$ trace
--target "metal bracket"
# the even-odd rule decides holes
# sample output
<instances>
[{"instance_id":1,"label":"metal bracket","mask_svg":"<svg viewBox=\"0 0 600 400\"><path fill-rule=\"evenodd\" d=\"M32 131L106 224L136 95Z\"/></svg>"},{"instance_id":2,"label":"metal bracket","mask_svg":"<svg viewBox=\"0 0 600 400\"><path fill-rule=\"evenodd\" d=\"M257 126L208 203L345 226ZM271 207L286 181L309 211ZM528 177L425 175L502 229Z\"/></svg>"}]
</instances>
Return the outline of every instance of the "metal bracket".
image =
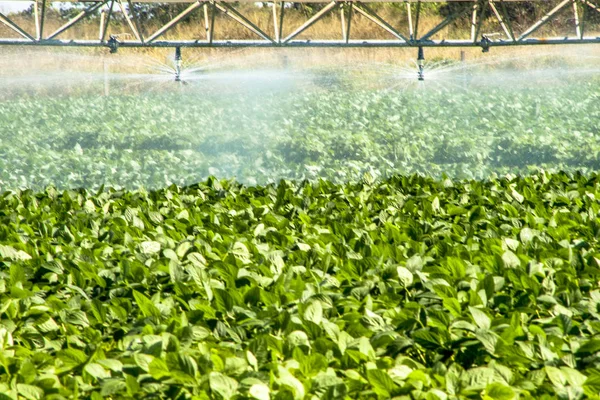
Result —
<instances>
[{"instance_id":1,"label":"metal bracket","mask_svg":"<svg viewBox=\"0 0 600 400\"><path fill-rule=\"evenodd\" d=\"M492 42L486 35L482 35L482 38L480 42L480 45L482 49L482 52L485 53L489 52L489 50L492 44Z\"/></svg>"},{"instance_id":2,"label":"metal bracket","mask_svg":"<svg viewBox=\"0 0 600 400\"><path fill-rule=\"evenodd\" d=\"M181 47L176 47L175 52L175 81L177 82L181 82L182 62L182 60Z\"/></svg>"},{"instance_id":3,"label":"metal bracket","mask_svg":"<svg viewBox=\"0 0 600 400\"><path fill-rule=\"evenodd\" d=\"M111 55L117 53L120 43L117 39L115 35L111 35L108 41L107 42L107 46L109 47Z\"/></svg>"},{"instance_id":4,"label":"metal bracket","mask_svg":"<svg viewBox=\"0 0 600 400\"><path fill-rule=\"evenodd\" d=\"M424 62L425 60L423 47L419 47L418 50L417 64L418 68L418 80L420 81L424 81Z\"/></svg>"}]
</instances>

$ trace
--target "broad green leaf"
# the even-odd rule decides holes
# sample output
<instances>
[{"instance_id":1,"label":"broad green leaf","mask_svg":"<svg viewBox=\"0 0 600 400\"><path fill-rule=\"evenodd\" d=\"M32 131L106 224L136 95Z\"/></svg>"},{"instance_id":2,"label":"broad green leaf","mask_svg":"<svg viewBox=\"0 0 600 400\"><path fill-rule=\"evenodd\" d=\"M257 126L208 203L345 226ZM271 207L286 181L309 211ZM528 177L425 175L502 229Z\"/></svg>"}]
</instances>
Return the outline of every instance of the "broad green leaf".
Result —
<instances>
[{"instance_id":1,"label":"broad green leaf","mask_svg":"<svg viewBox=\"0 0 600 400\"><path fill-rule=\"evenodd\" d=\"M153 241L145 241L140 244L140 248L143 253L146 254L150 255L155 254L160 252L161 248L161 244L157 242Z\"/></svg>"},{"instance_id":2,"label":"broad green leaf","mask_svg":"<svg viewBox=\"0 0 600 400\"><path fill-rule=\"evenodd\" d=\"M544 368L548 378L552 384L556 386L561 388L567 384L567 381L565 376L559 368L554 367L550 366L547 366Z\"/></svg>"},{"instance_id":3,"label":"broad green leaf","mask_svg":"<svg viewBox=\"0 0 600 400\"><path fill-rule=\"evenodd\" d=\"M379 393L384 394L388 397L394 391L396 386L394 382L387 372L382 370L376 369L367 370L367 378L369 382L375 390Z\"/></svg>"},{"instance_id":4,"label":"broad green leaf","mask_svg":"<svg viewBox=\"0 0 600 400\"><path fill-rule=\"evenodd\" d=\"M96 360L96 364L97 363L110 370L116 372L121 372L123 367L123 365L119 360L111 359L102 359L100 360Z\"/></svg>"},{"instance_id":5,"label":"broad green leaf","mask_svg":"<svg viewBox=\"0 0 600 400\"><path fill-rule=\"evenodd\" d=\"M134 298L139 308L142 312L145 317L160 317L161 313L153 302L141 293L134 290L133 293Z\"/></svg>"},{"instance_id":6,"label":"broad green leaf","mask_svg":"<svg viewBox=\"0 0 600 400\"><path fill-rule=\"evenodd\" d=\"M320 324L323 318L323 309L321 303L318 301L311 301L306 308L304 314L304 318L308 321L310 321L316 324Z\"/></svg>"},{"instance_id":7,"label":"broad green leaf","mask_svg":"<svg viewBox=\"0 0 600 400\"><path fill-rule=\"evenodd\" d=\"M88 373L93 377L97 379L101 379L108 378L112 375L101 365L96 363L90 363L85 366L84 370Z\"/></svg>"},{"instance_id":8,"label":"broad green leaf","mask_svg":"<svg viewBox=\"0 0 600 400\"><path fill-rule=\"evenodd\" d=\"M302 400L305 396L305 391L304 387L300 381L289 371L281 365L277 367L278 375L278 381L279 385L283 385L288 387L292 392L294 396L294 400Z\"/></svg>"},{"instance_id":9,"label":"broad green leaf","mask_svg":"<svg viewBox=\"0 0 600 400\"><path fill-rule=\"evenodd\" d=\"M516 394L512 388L498 383L492 383L486 387L485 393L487 399L500 400L511 400L515 398Z\"/></svg>"},{"instance_id":10,"label":"broad green leaf","mask_svg":"<svg viewBox=\"0 0 600 400\"><path fill-rule=\"evenodd\" d=\"M485 312L478 308L474 307L469 307L469 310L475 322L480 329L489 330L491 326L491 320Z\"/></svg>"},{"instance_id":11,"label":"broad green leaf","mask_svg":"<svg viewBox=\"0 0 600 400\"><path fill-rule=\"evenodd\" d=\"M232 398L236 394L237 390L238 384L236 380L218 372L211 372L209 376L209 382L211 391L217 394L222 398L226 400Z\"/></svg>"},{"instance_id":12,"label":"broad green leaf","mask_svg":"<svg viewBox=\"0 0 600 400\"><path fill-rule=\"evenodd\" d=\"M169 368L166 363L162 359L158 358L154 358L148 365L148 372L154 379L159 380L165 377L170 376L170 372Z\"/></svg>"},{"instance_id":13,"label":"broad green leaf","mask_svg":"<svg viewBox=\"0 0 600 400\"><path fill-rule=\"evenodd\" d=\"M27 384L20 384L20 383L16 385L17 387L18 394L28 400L40 400L44 397L45 391L39 387Z\"/></svg>"},{"instance_id":14,"label":"broad green leaf","mask_svg":"<svg viewBox=\"0 0 600 400\"><path fill-rule=\"evenodd\" d=\"M149 372L150 365L154 359L154 357L150 355L139 353L135 353L133 357L136 365L146 372Z\"/></svg>"},{"instance_id":15,"label":"broad green leaf","mask_svg":"<svg viewBox=\"0 0 600 400\"><path fill-rule=\"evenodd\" d=\"M21 250L18 250L11 246L7 245L0 245L0 258L7 260L18 261L26 261L32 259L31 255Z\"/></svg>"},{"instance_id":16,"label":"broad green leaf","mask_svg":"<svg viewBox=\"0 0 600 400\"><path fill-rule=\"evenodd\" d=\"M255 399L260 400L269 400L270 398L270 390L268 386L264 384L254 384L250 387L249 392L250 396Z\"/></svg>"},{"instance_id":17,"label":"broad green leaf","mask_svg":"<svg viewBox=\"0 0 600 400\"><path fill-rule=\"evenodd\" d=\"M516 268L520 267L521 263L521 262L517 255L511 251L509 250L508 250L504 252L502 256L502 260L504 264L507 268Z\"/></svg>"},{"instance_id":18,"label":"broad green leaf","mask_svg":"<svg viewBox=\"0 0 600 400\"><path fill-rule=\"evenodd\" d=\"M413 274L407 268L400 266L397 269L398 277L400 282L403 287L409 287L412 285L413 281Z\"/></svg>"}]
</instances>

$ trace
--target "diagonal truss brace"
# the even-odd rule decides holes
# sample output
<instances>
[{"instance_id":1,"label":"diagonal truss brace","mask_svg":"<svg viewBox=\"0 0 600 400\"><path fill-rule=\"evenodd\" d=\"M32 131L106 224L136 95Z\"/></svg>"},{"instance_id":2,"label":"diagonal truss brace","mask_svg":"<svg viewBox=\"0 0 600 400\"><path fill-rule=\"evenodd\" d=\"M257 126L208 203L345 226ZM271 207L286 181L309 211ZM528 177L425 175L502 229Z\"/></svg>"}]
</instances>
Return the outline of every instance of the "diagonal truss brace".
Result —
<instances>
[{"instance_id":1,"label":"diagonal truss brace","mask_svg":"<svg viewBox=\"0 0 600 400\"><path fill-rule=\"evenodd\" d=\"M551 20L553 16L559 12L573 0L564 0L554 8L524 32L517 38L517 41L521 41L529 36Z\"/></svg>"},{"instance_id":2,"label":"diagonal truss brace","mask_svg":"<svg viewBox=\"0 0 600 400\"><path fill-rule=\"evenodd\" d=\"M110 21L112 16L115 0L110 0L110 4L107 12L102 11L101 15L99 33L99 41L104 42L108 29Z\"/></svg>"},{"instance_id":3,"label":"diagonal truss brace","mask_svg":"<svg viewBox=\"0 0 600 400\"><path fill-rule=\"evenodd\" d=\"M480 9L480 16L475 27L474 33L472 36L472 40L475 44L476 43L481 31L481 29L489 3L489 0L484 0L480 2L480 7L478 7L478 12Z\"/></svg>"},{"instance_id":4,"label":"diagonal truss brace","mask_svg":"<svg viewBox=\"0 0 600 400\"><path fill-rule=\"evenodd\" d=\"M149 37L147 38L146 42L150 43L152 42L164 34L169 30L178 24L190 14L195 10L203 5L204 1L197 0L197 1L193 3L186 9L179 14Z\"/></svg>"},{"instance_id":5,"label":"diagonal truss brace","mask_svg":"<svg viewBox=\"0 0 600 400\"><path fill-rule=\"evenodd\" d=\"M109 0L104 0L89 7L73 18L65 24L59 28L53 33L44 40L50 40L54 38L75 25L81 20L94 12L105 5Z\"/></svg>"},{"instance_id":6,"label":"diagonal truss brace","mask_svg":"<svg viewBox=\"0 0 600 400\"><path fill-rule=\"evenodd\" d=\"M215 3L215 7L231 18L242 25L265 40L275 43L276 42L265 33L257 26L236 10L227 3L223 2L224 3Z\"/></svg>"},{"instance_id":7,"label":"diagonal truss brace","mask_svg":"<svg viewBox=\"0 0 600 400\"><path fill-rule=\"evenodd\" d=\"M393 35L397 38L407 43L409 40L395 29L388 23L371 9L363 3L357 2L355 6L356 11L361 14L365 17L379 26Z\"/></svg>"},{"instance_id":8,"label":"diagonal truss brace","mask_svg":"<svg viewBox=\"0 0 600 400\"><path fill-rule=\"evenodd\" d=\"M582 1L582 2L587 5L591 8L598 12L600 12L600 7L597 6L589 1L585 0Z\"/></svg>"},{"instance_id":9,"label":"diagonal truss brace","mask_svg":"<svg viewBox=\"0 0 600 400\"><path fill-rule=\"evenodd\" d=\"M282 40L282 43L287 43L321 19L334 9L337 4L337 1L333 1L328 4L322 9L314 15L302 25L289 35Z\"/></svg>"},{"instance_id":10,"label":"diagonal truss brace","mask_svg":"<svg viewBox=\"0 0 600 400\"><path fill-rule=\"evenodd\" d=\"M30 40L31 41L35 41L35 39L21 28L19 26L6 16L0 12L0 22L4 24L25 38Z\"/></svg>"},{"instance_id":11,"label":"diagonal truss brace","mask_svg":"<svg viewBox=\"0 0 600 400\"><path fill-rule=\"evenodd\" d=\"M138 41L143 42L141 35L140 35L138 27L134 25L134 23L132 19L129 15L124 5L122 0L118 0L118 4L121 11L127 23L127 24L135 37ZM129 7L132 14L133 16L134 12L133 5L129 2Z\"/></svg>"},{"instance_id":12,"label":"diagonal truss brace","mask_svg":"<svg viewBox=\"0 0 600 400\"><path fill-rule=\"evenodd\" d=\"M427 40L441 30L469 11L469 10L473 10L471 6L465 6L460 10L450 15L424 35L419 39L420 41Z\"/></svg>"},{"instance_id":13,"label":"diagonal truss brace","mask_svg":"<svg viewBox=\"0 0 600 400\"><path fill-rule=\"evenodd\" d=\"M510 31L502 15L499 13L497 8L494 2L494 0L489 0L489 5L506 35L508 39L514 41L515 39L514 35L511 30Z\"/></svg>"},{"instance_id":14,"label":"diagonal truss brace","mask_svg":"<svg viewBox=\"0 0 600 400\"><path fill-rule=\"evenodd\" d=\"M139 38L142 43L146 42L145 41L144 36L144 30L140 17L136 15L134 6L132 2L132 0L127 0L130 12L131 12L132 16L136 29L137 33L139 34Z\"/></svg>"}]
</instances>

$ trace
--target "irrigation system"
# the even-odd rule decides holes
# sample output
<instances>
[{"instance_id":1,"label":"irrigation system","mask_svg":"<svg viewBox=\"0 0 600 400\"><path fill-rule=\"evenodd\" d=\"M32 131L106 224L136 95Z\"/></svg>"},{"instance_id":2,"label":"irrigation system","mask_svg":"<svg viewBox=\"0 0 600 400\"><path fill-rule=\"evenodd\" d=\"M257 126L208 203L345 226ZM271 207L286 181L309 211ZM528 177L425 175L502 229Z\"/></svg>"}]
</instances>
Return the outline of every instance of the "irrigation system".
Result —
<instances>
[{"instance_id":1,"label":"irrigation system","mask_svg":"<svg viewBox=\"0 0 600 400\"><path fill-rule=\"evenodd\" d=\"M600 34L589 29L590 22L600 16L600 6L591 0L447 0L443 2L435 0L380 1L376 0L323 2L318 0L301 0L294 2L256 2L249 0L228 1L200 0L133 1L129 0L96 0L72 3L82 11L53 32L46 32L47 10L52 0L12 0L0 2L5 4L28 3L34 7L31 16L35 31L25 29L21 23L0 12L0 22L9 28L13 35L0 35L0 46L107 47L113 54L122 48L139 48L160 47L175 48L176 80L180 79L182 48L234 48L244 47L301 48L314 47L347 48L413 47L418 49L419 80L423 80L424 47L478 47L487 53L492 47L546 45L566 45L600 43ZM190 5L158 29L150 30L141 17L139 10L150 3L161 4L174 3ZM165 34L196 12L203 12L203 37L172 40L165 38ZM218 13L231 18L255 35L257 39L220 39L214 35ZM340 37L335 40L306 36L308 28L333 13L339 13ZM387 32L389 39L377 40L355 37L352 30L352 22L358 14ZM434 26L423 27L422 11L425 3L453 3L450 12ZM314 13L298 26L286 26L286 9L302 3L310 3ZM77 32L71 29L87 20L97 22L98 36L92 40L72 34L70 39L61 38L67 32ZM405 18L392 20L378 14L373 3L398 3L396 7L406 7ZM530 3L542 4L548 10L540 17L527 19L527 12L520 12L518 23L513 15L515 8ZM244 15L243 10L248 8L248 3L261 4L255 7L268 15L260 21L270 20L268 28ZM559 36L543 37L538 35L546 24L553 24L566 31ZM129 32L115 32L111 30L117 12L121 12ZM482 28L485 18L494 20L497 27L495 32L485 32ZM454 24L465 31L444 29ZM450 32L457 37L445 37Z\"/></svg>"}]
</instances>

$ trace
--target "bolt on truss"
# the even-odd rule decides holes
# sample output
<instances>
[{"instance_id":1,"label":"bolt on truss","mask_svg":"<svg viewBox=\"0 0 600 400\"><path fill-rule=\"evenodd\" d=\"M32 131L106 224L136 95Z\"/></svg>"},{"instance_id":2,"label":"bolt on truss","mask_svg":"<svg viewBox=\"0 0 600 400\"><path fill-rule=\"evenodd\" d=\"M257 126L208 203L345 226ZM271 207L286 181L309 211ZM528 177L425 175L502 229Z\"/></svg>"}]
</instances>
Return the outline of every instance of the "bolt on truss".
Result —
<instances>
[{"instance_id":1,"label":"bolt on truss","mask_svg":"<svg viewBox=\"0 0 600 400\"><path fill-rule=\"evenodd\" d=\"M8 29L0 30L0 45L109 47L114 53L118 48L139 47L407 47L480 47L486 52L490 47L550 44L571 44L600 43L600 30L590 34L592 22L600 19L600 7L592 0L536 0L527 2L518 0L448 0L444 2L433 0L407 0L395 2L406 4L402 19L380 15L374 4L394 2L372 0L358 1L332 1L328 2L310 1L314 13L298 26L290 26L286 16L290 7L307 1L288 3L277 1L258 7L248 0L234 2L210 0L175 0L167 2L187 4L186 8L163 25L151 31L149 24L144 22L139 12L139 6L153 1L136 2L131 0L95 0L78 3L81 12L50 33L46 32L48 24L48 7L52 4L52 0L37 0L33 2L31 32L26 29L21 15L18 21L0 12L0 23L13 32L12 37L6 37ZM193 13L203 13L202 24L203 37L165 39L165 35L172 29L188 19ZM215 25L223 18L228 18L246 29L257 39L220 39L215 36ZM310 28L319 21L331 21L338 14L341 27L339 40L309 37ZM432 2L452 4L451 11L434 26L423 26L422 5ZM358 17L384 30L390 39L368 39L356 34L355 21ZM526 3L545 4L549 10L535 19L526 20L527 14L520 13L519 20L507 10ZM75 27L85 21L98 23L98 38L80 37ZM550 37L535 36L543 26L552 22L569 31ZM251 7L273 15L261 20L261 24L243 13ZM0 5L7 4L24 3L24 0L0 1ZM486 27L495 26L496 32L484 32L484 21ZM456 33L461 29L447 30L451 26L463 27L466 32ZM67 30L72 33L69 39L60 38ZM117 13L121 23L115 23ZM265 20L269 21L270 26L263 25Z\"/></svg>"}]
</instances>

